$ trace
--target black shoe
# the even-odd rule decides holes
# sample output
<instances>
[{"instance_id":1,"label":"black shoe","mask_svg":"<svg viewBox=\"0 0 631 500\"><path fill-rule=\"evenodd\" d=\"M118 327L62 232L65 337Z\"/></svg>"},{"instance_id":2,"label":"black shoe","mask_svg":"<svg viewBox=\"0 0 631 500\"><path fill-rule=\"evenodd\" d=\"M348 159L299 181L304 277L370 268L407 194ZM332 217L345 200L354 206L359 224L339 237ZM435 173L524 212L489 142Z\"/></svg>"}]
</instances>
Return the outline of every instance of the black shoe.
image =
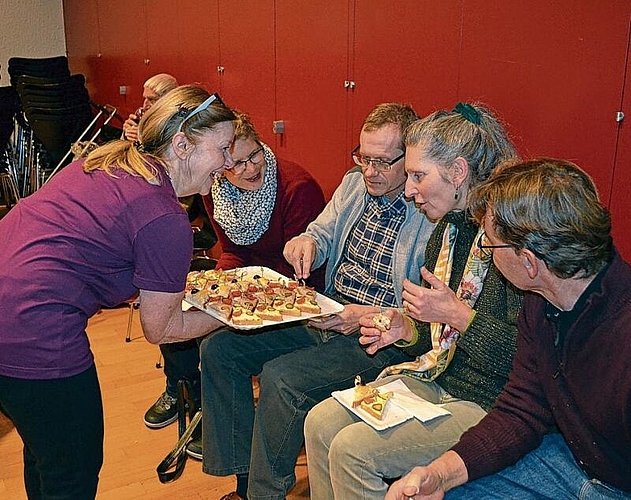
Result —
<instances>
[{"instance_id":1,"label":"black shoe","mask_svg":"<svg viewBox=\"0 0 631 500\"><path fill-rule=\"evenodd\" d=\"M162 428L176 421L178 417L177 404L177 399L171 396L165 391L149 409L145 414L144 419L145 425L151 428Z\"/></svg>"},{"instance_id":2,"label":"black shoe","mask_svg":"<svg viewBox=\"0 0 631 500\"><path fill-rule=\"evenodd\" d=\"M186 448L186 453L191 457L198 460L202 460L203 458L202 438L201 437L191 440L188 444Z\"/></svg>"},{"instance_id":3,"label":"black shoe","mask_svg":"<svg viewBox=\"0 0 631 500\"><path fill-rule=\"evenodd\" d=\"M223 496L222 496L220 500L246 500L235 492L232 492L228 494Z\"/></svg>"}]
</instances>

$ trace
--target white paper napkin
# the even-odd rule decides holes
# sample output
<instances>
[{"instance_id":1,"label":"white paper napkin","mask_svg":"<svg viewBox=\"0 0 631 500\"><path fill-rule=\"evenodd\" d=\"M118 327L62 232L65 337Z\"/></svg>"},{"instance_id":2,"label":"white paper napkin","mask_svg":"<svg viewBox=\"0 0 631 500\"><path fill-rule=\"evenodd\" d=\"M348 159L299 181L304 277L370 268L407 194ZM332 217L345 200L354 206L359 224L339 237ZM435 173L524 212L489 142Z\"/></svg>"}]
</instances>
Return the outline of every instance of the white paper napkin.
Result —
<instances>
[{"instance_id":1,"label":"white paper napkin","mask_svg":"<svg viewBox=\"0 0 631 500\"><path fill-rule=\"evenodd\" d=\"M392 391L394 394L384 412L382 420L377 419L359 407L353 407L354 387L341 391L333 391L332 397L364 421L377 430L383 430L399 424L412 418L416 418L423 423L442 416L451 414L441 406L426 401L409 390L402 380L398 379L379 387L381 393Z\"/></svg>"}]
</instances>

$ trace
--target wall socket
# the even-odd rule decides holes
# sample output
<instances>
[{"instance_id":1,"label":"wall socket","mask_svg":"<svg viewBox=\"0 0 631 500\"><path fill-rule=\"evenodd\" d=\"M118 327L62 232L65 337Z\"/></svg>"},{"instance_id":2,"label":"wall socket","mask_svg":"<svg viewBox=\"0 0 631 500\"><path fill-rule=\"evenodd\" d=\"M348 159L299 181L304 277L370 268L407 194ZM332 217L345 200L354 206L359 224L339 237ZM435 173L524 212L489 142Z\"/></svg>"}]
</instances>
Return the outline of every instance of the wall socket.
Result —
<instances>
[{"instance_id":1,"label":"wall socket","mask_svg":"<svg viewBox=\"0 0 631 500\"><path fill-rule=\"evenodd\" d=\"M119 86L119 94L122 95L126 95L127 93L127 86Z\"/></svg>"}]
</instances>

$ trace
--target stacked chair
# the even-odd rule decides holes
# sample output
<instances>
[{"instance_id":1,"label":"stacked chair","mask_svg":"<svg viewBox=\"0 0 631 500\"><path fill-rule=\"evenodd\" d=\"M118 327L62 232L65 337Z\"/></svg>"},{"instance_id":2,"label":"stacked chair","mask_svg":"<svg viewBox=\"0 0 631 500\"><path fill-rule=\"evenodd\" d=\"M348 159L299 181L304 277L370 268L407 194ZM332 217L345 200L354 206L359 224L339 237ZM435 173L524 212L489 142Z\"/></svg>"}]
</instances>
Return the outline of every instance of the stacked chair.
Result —
<instances>
[{"instance_id":1,"label":"stacked chair","mask_svg":"<svg viewBox=\"0 0 631 500\"><path fill-rule=\"evenodd\" d=\"M82 139L93 129L104 110L111 111L108 121L117 113L115 108L105 108L90 101L83 74L71 75L66 56L49 58L33 59L15 57L10 59L8 69L12 86L16 90L21 106L20 112L16 114L17 130L14 139L16 146L15 156L16 169L20 190L23 196L30 194L43 185L54 173L71 161L72 144Z\"/></svg>"},{"instance_id":2,"label":"stacked chair","mask_svg":"<svg viewBox=\"0 0 631 500\"><path fill-rule=\"evenodd\" d=\"M58 56L49 58L30 58L14 57L9 60L8 70L12 86L16 87L19 77L23 75L28 75L43 78L66 78L70 76L70 72L66 56Z\"/></svg>"},{"instance_id":3,"label":"stacked chair","mask_svg":"<svg viewBox=\"0 0 631 500\"><path fill-rule=\"evenodd\" d=\"M82 75L77 75L61 79L54 79L25 76L18 78L17 91L21 101L25 119L36 137L42 144L49 156L50 162L49 167L58 165L70 148L73 142L77 140L91 123L94 117L84 79ZM35 181L38 187L45 179L48 169L38 172Z\"/></svg>"},{"instance_id":4,"label":"stacked chair","mask_svg":"<svg viewBox=\"0 0 631 500\"><path fill-rule=\"evenodd\" d=\"M19 98L14 88L10 86L0 87L0 198L4 207L8 210L19 200L18 179L13 160L13 155L10 140L15 128L15 117L20 108Z\"/></svg>"}]
</instances>

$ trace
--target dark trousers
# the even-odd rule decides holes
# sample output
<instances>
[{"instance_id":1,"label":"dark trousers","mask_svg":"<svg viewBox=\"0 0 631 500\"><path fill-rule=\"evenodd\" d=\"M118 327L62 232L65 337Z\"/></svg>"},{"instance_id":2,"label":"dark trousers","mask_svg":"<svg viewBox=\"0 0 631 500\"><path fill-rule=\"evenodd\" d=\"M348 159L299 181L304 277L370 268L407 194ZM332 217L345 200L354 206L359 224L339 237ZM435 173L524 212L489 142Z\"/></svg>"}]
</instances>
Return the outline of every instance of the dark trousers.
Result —
<instances>
[{"instance_id":1,"label":"dark trousers","mask_svg":"<svg viewBox=\"0 0 631 500\"><path fill-rule=\"evenodd\" d=\"M166 391L172 397L177 397L177 381L184 378L190 382L191 394L192 399L200 405L201 398L199 362L199 347L196 339L186 341L159 345L162 353L164 361L164 371L166 378Z\"/></svg>"},{"instance_id":2,"label":"dark trousers","mask_svg":"<svg viewBox=\"0 0 631 500\"><path fill-rule=\"evenodd\" d=\"M27 495L30 500L87 500L95 498L97 489L99 472L103 461L103 411L101 395L96 369L92 367L73 377L51 380L26 380L0 376L0 410L12 420L24 444L24 478Z\"/></svg>"}]
</instances>

